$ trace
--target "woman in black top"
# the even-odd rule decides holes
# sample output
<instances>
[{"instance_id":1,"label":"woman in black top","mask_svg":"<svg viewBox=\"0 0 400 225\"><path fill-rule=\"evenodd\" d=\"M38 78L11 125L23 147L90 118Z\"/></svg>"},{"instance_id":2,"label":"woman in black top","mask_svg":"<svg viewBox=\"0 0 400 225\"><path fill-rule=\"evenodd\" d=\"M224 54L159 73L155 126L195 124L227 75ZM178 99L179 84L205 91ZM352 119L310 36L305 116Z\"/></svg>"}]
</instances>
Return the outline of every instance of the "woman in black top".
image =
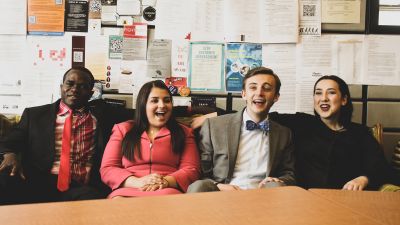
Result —
<instances>
[{"instance_id":1,"label":"woman in black top","mask_svg":"<svg viewBox=\"0 0 400 225\"><path fill-rule=\"evenodd\" d=\"M296 174L297 184L305 188L330 188L352 190L376 189L391 178L392 172L386 161L378 143L366 127L362 125L351 122L351 118L353 110L352 103L348 86L342 79L336 76L323 76L314 84L314 108L315 116L303 113L287 114L270 113L270 119L274 120L292 129L295 138Z\"/></svg>"}]
</instances>

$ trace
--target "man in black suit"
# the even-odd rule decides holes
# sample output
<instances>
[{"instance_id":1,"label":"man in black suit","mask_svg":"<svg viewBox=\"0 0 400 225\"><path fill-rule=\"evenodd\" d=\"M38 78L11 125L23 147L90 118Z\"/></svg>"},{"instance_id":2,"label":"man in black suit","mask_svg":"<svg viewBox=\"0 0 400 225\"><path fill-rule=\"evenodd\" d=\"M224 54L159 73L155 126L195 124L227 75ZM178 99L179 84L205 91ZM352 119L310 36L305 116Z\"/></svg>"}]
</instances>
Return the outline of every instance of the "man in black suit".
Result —
<instances>
[{"instance_id":1,"label":"man in black suit","mask_svg":"<svg viewBox=\"0 0 400 225\"><path fill-rule=\"evenodd\" d=\"M0 144L0 155L2 152L4 159L0 165L0 204L40 202L104 198L108 193L109 189L101 182L99 170L104 148L108 141L113 125L132 118L134 112L117 108L109 105L102 100L96 100L88 102L93 93L94 77L88 69L80 67L68 70L64 75L63 82L60 86L61 94L61 99L52 104L29 108L25 109L19 123ZM67 161L63 168L67 165L68 171L66 180L67 184L66 188L59 188L59 173L63 159ZM66 156L64 153L64 144L62 139L69 139L64 137L64 130L70 130L70 141L66 141L69 150ZM66 123L70 124L71 129L63 129ZM68 117L73 118L68 121Z\"/></svg>"}]
</instances>

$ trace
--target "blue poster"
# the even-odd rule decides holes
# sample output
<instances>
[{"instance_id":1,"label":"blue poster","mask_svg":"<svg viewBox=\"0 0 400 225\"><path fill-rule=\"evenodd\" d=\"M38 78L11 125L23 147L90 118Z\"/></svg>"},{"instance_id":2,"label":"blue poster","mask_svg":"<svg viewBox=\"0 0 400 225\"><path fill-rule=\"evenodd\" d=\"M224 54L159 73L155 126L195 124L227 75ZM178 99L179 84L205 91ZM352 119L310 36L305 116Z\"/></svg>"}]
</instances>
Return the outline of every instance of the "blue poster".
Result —
<instances>
[{"instance_id":1,"label":"blue poster","mask_svg":"<svg viewBox=\"0 0 400 225\"><path fill-rule=\"evenodd\" d=\"M242 85L243 79L246 73L251 69L262 66L262 44L258 43L227 43L226 56L226 69L225 67L226 75L226 92L240 92L242 89Z\"/></svg>"}]
</instances>

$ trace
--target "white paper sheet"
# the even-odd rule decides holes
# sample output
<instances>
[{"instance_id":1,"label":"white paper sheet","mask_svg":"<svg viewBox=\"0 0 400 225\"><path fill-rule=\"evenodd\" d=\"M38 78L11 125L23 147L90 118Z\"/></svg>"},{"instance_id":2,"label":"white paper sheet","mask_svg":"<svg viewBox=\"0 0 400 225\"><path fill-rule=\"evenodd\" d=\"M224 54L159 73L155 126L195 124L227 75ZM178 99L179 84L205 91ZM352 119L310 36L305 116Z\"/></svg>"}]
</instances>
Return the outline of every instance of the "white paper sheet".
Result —
<instances>
[{"instance_id":1,"label":"white paper sheet","mask_svg":"<svg viewBox=\"0 0 400 225\"><path fill-rule=\"evenodd\" d=\"M170 74L174 77L188 77L189 69L188 61L189 59L189 40L176 40L176 39L172 41L171 58L171 70L172 74Z\"/></svg>"},{"instance_id":2,"label":"white paper sheet","mask_svg":"<svg viewBox=\"0 0 400 225\"><path fill-rule=\"evenodd\" d=\"M122 57L125 60L145 60L146 58L147 42L145 39L129 38L124 38L123 42Z\"/></svg>"},{"instance_id":3,"label":"white paper sheet","mask_svg":"<svg viewBox=\"0 0 400 225\"><path fill-rule=\"evenodd\" d=\"M148 49L147 60L147 76L154 78L162 78L171 77L171 40L155 39L150 42Z\"/></svg>"},{"instance_id":4,"label":"white paper sheet","mask_svg":"<svg viewBox=\"0 0 400 225\"><path fill-rule=\"evenodd\" d=\"M91 35L100 35L101 33L101 19L89 19L88 22L88 34Z\"/></svg>"},{"instance_id":5,"label":"white paper sheet","mask_svg":"<svg viewBox=\"0 0 400 225\"><path fill-rule=\"evenodd\" d=\"M311 37L303 36L300 43L297 44L296 63L297 78L296 95L296 111L309 113L313 114L313 87L316 80L322 76L332 74L332 44L332 35L323 35L320 37Z\"/></svg>"},{"instance_id":6,"label":"white paper sheet","mask_svg":"<svg viewBox=\"0 0 400 225\"><path fill-rule=\"evenodd\" d=\"M134 61L124 61L121 65L121 69L128 69L134 72L129 76L122 76L121 74L120 81L120 87L119 92L122 93L132 93L133 99L132 97L133 101L132 104L133 108L136 108L136 101L138 93L143 84L154 79L146 76L147 72L146 70L147 66L146 65L146 61L142 60L138 60Z\"/></svg>"},{"instance_id":7,"label":"white paper sheet","mask_svg":"<svg viewBox=\"0 0 400 225\"><path fill-rule=\"evenodd\" d=\"M140 15L140 1L138 0L118 0L117 3L117 14L120 15Z\"/></svg>"},{"instance_id":8,"label":"white paper sheet","mask_svg":"<svg viewBox=\"0 0 400 225\"><path fill-rule=\"evenodd\" d=\"M123 28L117 27L105 27L101 28L101 34L105 36L112 35L123 35Z\"/></svg>"},{"instance_id":9,"label":"white paper sheet","mask_svg":"<svg viewBox=\"0 0 400 225\"><path fill-rule=\"evenodd\" d=\"M27 30L26 22L27 18L27 0L23 0L11 1L2 0L0 3L0 7L1 11L0 16L0 20L2 24L0 27L0 34L26 34Z\"/></svg>"},{"instance_id":10,"label":"white paper sheet","mask_svg":"<svg viewBox=\"0 0 400 225\"><path fill-rule=\"evenodd\" d=\"M297 0L269 0L265 1L261 0L254 1L250 3L246 0L198 0L194 1L180 0L165 0L157 2L156 31L156 39L181 39L187 37L190 33L193 41L220 41L223 39L228 42L236 42L240 41L264 43L296 43L298 40L298 4Z\"/></svg>"},{"instance_id":11,"label":"white paper sheet","mask_svg":"<svg viewBox=\"0 0 400 225\"><path fill-rule=\"evenodd\" d=\"M7 114L21 114L24 107L22 103L22 81L23 75L27 73L27 69L26 52L27 54L26 35L0 35L0 104L0 113Z\"/></svg>"},{"instance_id":12,"label":"white paper sheet","mask_svg":"<svg viewBox=\"0 0 400 225\"><path fill-rule=\"evenodd\" d=\"M298 41L299 12L298 5L298 0L268 0L264 1L259 1L259 19L258 17L260 28L250 26L251 29L260 29L260 37L258 42L265 43L297 43ZM242 17L243 20L247 20L246 17Z\"/></svg>"},{"instance_id":13,"label":"white paper sheet","mask_svg":"<svg viewBox=\"0 0 400 225\"><path fill-rule=\"evenodd\" d=\"M224 0L194 0L195 9L192 24L192 41L224 41Z\"/></svg>"},{"instance_id":14,"label":"white paper sheet","mask_svg":"<svg viewBox=\"0 0 400 225\"><path fill-rule=\"evenodd\" d=\"M225 21L224 19L225 35L226 41L231 42L243 41L250 42L259 42L260 33L259 32L260 20L259 14L258 3L249 4L249 0L225 0L224 5L224 11Z\"/></svg>"},{"instance_id":15,"label":"white paper sheet","mask_svg":"<svg viewBox=\"0 0 400 225\"><path fill-rule=\"evenodd\" d=\"M277 111L281 113L294 113L296 109L295 107L296 105L296 44L263 44L263 66L270 68L277 74L281 81L280 97L276 103L275 103L270 111Z\"/></svg>"},{"instance_id":16,"label":"white paper sheet","mask_svg":"<svg viewBox=\"0 0 400 225\"><path fill-rule=\"evenodd\" d=\"M105 5L107 6L102 6L101 11L101 19L102 23L107 24L116 24L118 15L117 14L117 6L113 6Z\"/></svg>"},{"instance_id":17,"label":"white paper sheet","mask_svg":"<svg viewBox=\"0 0 400 225\"><path fill-rule=\"evenodd\" d=\"M334 74L340 77L344 80L349 84L362 84L362 70L363 66L362 63L363 57L362 57L365 39L365 35L334 35L332 41L332 55L333 53L332 63Z\"/></svg>"},{"instance_id":18,"label":"white paper sheet","mask_svg":"<svg viewBox=\"0 0 400 225\"><path fill-rule=\"evenodd\" d=\"M193 13L193 2L185 0L163 0L157 2L157 12L155 22L156 31L155 32L155 39L184 39L191 31L191 24Z\"/></svg>"},{"instance_id":19,"label":"white paper sheet","mask_svg":"<svg viewBox=\"0 0 400 225\"><path fill-rule=\"evenodd\" d=\"M390 35L369 35L365 38L367 39L367 43L363 61L364 65L363 68L365 69L362 74L364 75L363 82L364 84L379 85L400 85L400 36Z\"/></svg>"},{"instance_id":20,"label":"white paper sheet","mask_svg":"<svg viewBox=\"0 0 400 225\"><path fill-rule=\"evenodd\" d=\"M25 74L22 85L23 91L23 99L26 107L34 106L52 103L60 97L60 85L62 82L62 76L71 66L71 42L72 44L71 36L56 37L38 36L28 36L27 39L29 51L28 52L28 65L29 73Z\"/></svg>"},{"instance_id":21,"label":"white paper sheet","mask_svg":"<svg viewBox=\"0 0 400 225\"><path fill-rule=\"evenodd\" d=\"M138 63L143 62L142 64L145 64L145 61L126 61L122 60L120 65L119 84L119 93L133 93L133 86L134 78L136 78L139 72L139 74L141 73L138 69L137 67Z\"/></svg>"},{"instance_id":22,"label":"white paper sheet","mask_svg":"<svg viewBox=\"0 0 400 225\"><path fill-rule=\"evenodd\" d=\"M26 57L28 50L26 44L26 35L0 35L0 78L0 94L4 94L21 95L21 83L22 75L27 72L26 67Z\"/></svg>"}]
</instances>

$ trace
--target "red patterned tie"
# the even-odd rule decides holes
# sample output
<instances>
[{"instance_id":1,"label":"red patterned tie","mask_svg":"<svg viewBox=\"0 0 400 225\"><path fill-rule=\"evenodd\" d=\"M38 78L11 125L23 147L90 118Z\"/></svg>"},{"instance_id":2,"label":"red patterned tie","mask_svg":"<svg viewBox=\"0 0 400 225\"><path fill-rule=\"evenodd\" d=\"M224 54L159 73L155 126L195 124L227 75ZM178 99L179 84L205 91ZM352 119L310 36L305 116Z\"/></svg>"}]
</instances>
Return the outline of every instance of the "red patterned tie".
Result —
<instances>
[{"instance_id":1,"label":"red patterned tie","mask_svg":"<svg viewBox=\"0 0 400 225\"><path fill-rule=\"evenodd\" d=\"M68 110L68 116L65 121L64 126L62 140L62 147L60 159L60 166L59 170L57 187L59 191L64 191L68 190L69 186L70 170L70 156L71 142L72 120L72 110Z\"/></svg>"}]
</instances>

